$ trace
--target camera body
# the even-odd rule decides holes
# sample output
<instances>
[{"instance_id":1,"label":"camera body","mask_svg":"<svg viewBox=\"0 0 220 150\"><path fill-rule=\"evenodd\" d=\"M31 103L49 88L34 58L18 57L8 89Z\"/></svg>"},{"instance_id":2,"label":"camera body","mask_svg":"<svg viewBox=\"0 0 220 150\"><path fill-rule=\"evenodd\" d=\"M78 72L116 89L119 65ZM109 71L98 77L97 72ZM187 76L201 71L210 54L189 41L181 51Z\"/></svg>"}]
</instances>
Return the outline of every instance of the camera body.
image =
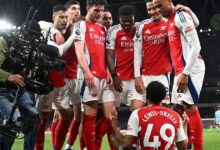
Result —
<instances>
[{"instance_id":1,"label":"camera body","mask_svg":"<svg viewBox=\"0 0 220 150\"><path fill-rule=\"evenodd\" d=\"M29 30L25 30L21 33L18 33L18 35L12 35L10 38L10 44L9 46L10 48L6 55L7 60L7 64L11 64L9 65L15 67L5 67L7 71L14 73L17 73L22 75L24 79L26 84L25 88L29 91L39 94L46 94L53 90L53 84L49 77L49 75L50 71L54 69L60 71L64 69L65 64L61 60L48 56L42 52L41 48L45 48L46 42L46 41L41 33L36 33L35 31Z\"/></svg>"}]
</instances>

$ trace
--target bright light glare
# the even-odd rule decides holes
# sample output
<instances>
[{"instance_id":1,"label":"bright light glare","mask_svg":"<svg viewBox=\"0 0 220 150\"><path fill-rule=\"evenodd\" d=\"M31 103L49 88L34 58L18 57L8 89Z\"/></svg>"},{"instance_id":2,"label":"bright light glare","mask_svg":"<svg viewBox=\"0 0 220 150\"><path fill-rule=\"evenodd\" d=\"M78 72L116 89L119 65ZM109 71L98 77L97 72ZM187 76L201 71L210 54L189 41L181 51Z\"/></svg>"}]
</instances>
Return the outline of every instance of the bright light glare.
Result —
<instances>
[{"instance_id":1,"label":"bright light glare","mask_svg":"<svg viewBox=\"0 0 220 150\"><path fill-rule=\"evenodd\" d=\"M16 29L16 26L11 24L12 23L5 21L7 20L0 20L0 30L7 30Z\"/></svg>"}]
</instances>

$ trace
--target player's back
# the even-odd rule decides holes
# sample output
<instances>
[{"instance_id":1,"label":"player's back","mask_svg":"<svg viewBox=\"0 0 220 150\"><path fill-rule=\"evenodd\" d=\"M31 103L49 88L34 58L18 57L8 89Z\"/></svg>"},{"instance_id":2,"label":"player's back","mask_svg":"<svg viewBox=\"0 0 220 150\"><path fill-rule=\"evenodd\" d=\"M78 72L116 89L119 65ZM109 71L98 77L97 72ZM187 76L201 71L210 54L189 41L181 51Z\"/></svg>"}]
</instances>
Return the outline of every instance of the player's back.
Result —
<instances>
[{"instance_id":1,"label":"player's back","mask_svg":"<svg viewBox=\"0 0 220 150\"><path fill-rule=\"evenodd\" d=\"M151 106L138 110L137 113L139 120L139 124L140 130L139 135L140 137L142 150L155 150L153 149L162 150L171 150L173 149L173 145L176 140L176 138L177 132L180 126L180 117L177 113L170 109L157 105L155 106Z\"/></svg>"}]
</instances>

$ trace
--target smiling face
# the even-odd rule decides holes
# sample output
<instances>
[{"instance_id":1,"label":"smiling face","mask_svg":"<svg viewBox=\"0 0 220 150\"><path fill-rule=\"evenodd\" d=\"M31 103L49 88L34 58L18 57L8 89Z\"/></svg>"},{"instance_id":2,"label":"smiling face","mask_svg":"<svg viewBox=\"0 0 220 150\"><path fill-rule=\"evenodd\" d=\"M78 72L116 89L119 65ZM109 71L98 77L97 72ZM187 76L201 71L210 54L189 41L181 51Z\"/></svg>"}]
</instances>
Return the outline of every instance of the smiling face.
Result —
<instances>
[{"instance_id":1,"label":"smiling face","mask_svg":"<svg viewBox=\"0 0 220 150\"><path fill-rule=\"evenodd\" d=\"M153 0L153 2L158 11L165 17L169 17L172 13L172 5L171 0Z\"/></svg>"},{"instance_id":2,"label":"smiling face","mask_svg":"<svg viewBox=\"0 0 220 150\"><path fill-rule=\"evenodd\" d=\"M156 22L160 21L160 20L162 17L161 13L159 11L155 6L153 2L148 2L146 3L147 11L149 15L152 19L155 23Z\"/></svg>"},{"instance_id":3,"label":"smiling face","mask_svg":"<svg viewBox=\"0 0 220 150\"><path fill-rule=\"evenodd\" d=\"M112 26L113 22L111 13L108 11L104 11L103 15L100 20L100 24L101 24L107 28L108 29Z\"/></svg>"}]
</instances>

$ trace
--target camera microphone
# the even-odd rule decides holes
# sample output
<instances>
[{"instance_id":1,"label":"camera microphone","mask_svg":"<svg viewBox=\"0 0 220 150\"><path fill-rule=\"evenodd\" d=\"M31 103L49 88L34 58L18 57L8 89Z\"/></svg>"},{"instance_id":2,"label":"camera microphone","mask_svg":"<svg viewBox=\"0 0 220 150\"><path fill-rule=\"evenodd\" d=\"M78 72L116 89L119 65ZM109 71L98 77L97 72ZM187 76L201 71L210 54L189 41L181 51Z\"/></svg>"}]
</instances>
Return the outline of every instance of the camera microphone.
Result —
<instances>
[{"instance_id":1,"label":"camera microphone","mask_svg":"<svg viewBox=\"0 0 220 150\"><path fill-rule=\"evenodd\" d=\"M45 44L41 44L39 47L39 50L46 55L50 57L54 57L55 58L59 56L59 49L57 47L50 45Z\"/></svg>"}]
</instances>

